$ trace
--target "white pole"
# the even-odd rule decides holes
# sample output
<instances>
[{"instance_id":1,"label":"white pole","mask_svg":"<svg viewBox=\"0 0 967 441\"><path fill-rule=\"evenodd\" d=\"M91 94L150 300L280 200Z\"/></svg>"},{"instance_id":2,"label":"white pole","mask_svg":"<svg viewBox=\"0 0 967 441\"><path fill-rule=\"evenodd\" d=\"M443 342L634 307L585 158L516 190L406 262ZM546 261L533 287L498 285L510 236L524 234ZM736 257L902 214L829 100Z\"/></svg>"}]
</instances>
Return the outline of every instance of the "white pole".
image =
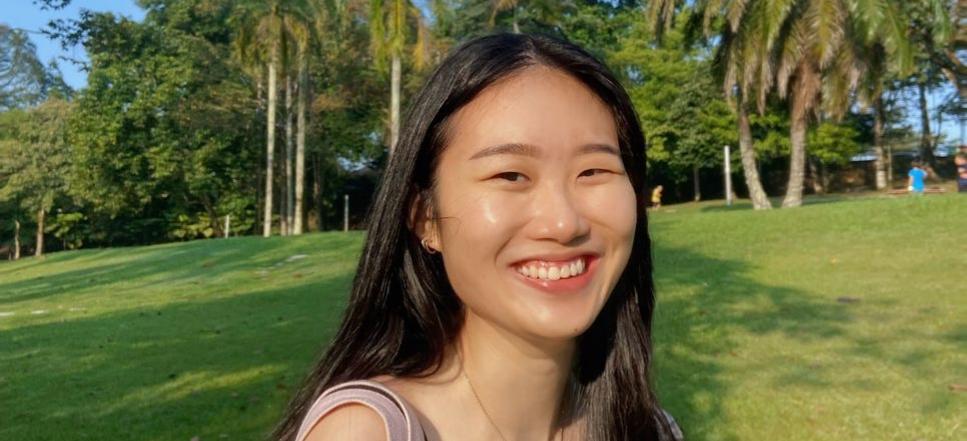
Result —
<instances>
[{"instance_id":1,"label":"white pole","mask_svg":"<svg viewBox=\"0 0 967 441\"><path fill-rule=\"evenodd\" d=\"M230 236L230 215L226 215L225 218L224 237L227 238Z\"/></svg>"},{"instance_id":2,"label":"white pole","mask_svg":"<svg viewBox=\"0 0 967 441\"><path fill-rule=\"evenodd\" d=\"M726 198L727 206L731 206L733 202L733 196L731 174L730 153L730 149L728 145L724 145L724 172L725 184Z\"/></svg>"},{"instance_id":3,"label":"white pole","mask_svg":"<svg viewBox=\"0 0 967 441\"><path fill-rule=\"evenodd\" d=\"M349 226L349 195L345 193L344 198L344 226L343 230L348 232Z\"/></svg>"}]
</instances>

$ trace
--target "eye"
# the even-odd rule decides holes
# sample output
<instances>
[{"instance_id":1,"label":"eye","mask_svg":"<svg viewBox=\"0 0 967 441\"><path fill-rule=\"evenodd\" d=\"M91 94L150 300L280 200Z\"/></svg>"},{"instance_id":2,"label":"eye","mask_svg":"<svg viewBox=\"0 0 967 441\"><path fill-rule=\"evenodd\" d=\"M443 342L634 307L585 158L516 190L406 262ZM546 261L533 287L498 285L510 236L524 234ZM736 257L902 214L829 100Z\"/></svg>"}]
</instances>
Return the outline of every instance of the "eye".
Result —
<instances>
[{"instance_id":1,"label":"eye","mask_svg":"<svg viewBox=\"0 0 967 441\"><path fill-rule=\"evenodd\" d=\"M505 172L495 175L493 178L504 180L510 182L522 182L527 178L523 174L516 172Z\"/></svg>"},{"instance_id":2,"label":"eye","mask_svg":"<svg viewBox=\"0 0 967 441\"><path fill-rule=\"evenodd\" d=\"M609 171L604 169L590 169L582 171L579 175L579 177L591 177L596 175L600 175L606 173L610 172Z\"/></svg>"}]
</instances>

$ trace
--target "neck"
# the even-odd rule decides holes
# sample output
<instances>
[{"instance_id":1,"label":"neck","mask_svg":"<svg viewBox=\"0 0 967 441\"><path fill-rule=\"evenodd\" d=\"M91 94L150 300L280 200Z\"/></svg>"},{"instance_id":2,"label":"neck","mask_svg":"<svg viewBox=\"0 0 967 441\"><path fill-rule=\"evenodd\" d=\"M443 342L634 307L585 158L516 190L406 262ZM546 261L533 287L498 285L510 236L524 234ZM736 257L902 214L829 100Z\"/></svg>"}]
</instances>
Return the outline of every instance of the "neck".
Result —
<instances>
[{"instance_id":1,"label":"neck","mask_svg":"<svg viewBox=\"0 0 967 441\"><path fill-rule=\"evenodd\" d=\"M471 400L479 399L482 412L487 413L499 432L507 441L518 439L551 439L558 432L560 409L570 374L575 345L574 339L549 341L524 339L469 312L457 341L459 354L454 354L459 364L462 357L462 370L469 382L468 390L477 394Z\"/></svg>"}]
</instances>

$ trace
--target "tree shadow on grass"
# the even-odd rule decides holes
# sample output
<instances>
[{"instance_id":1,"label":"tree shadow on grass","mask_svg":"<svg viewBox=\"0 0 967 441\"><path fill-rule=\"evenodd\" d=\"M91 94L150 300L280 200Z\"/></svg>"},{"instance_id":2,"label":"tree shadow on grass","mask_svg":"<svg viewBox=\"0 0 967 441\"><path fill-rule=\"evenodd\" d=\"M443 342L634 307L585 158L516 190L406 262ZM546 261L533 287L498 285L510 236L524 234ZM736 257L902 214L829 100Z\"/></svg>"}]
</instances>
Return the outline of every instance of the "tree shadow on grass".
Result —
<instances>
[{"instance_id":1,"label":"tree shadow on grass","mask_svg":"<svg viewBox=\"0 0 967 441\"><path fill-rule=\"evenodd\" d=\"M736 199L731 207L727 205L723 199L717 204L710 204L702 207L701 212L745 211L752 210L753 208L751 201L747 199ZM803 198L803 206L827 204L854 200L859 196L851 195L828 194L830 195L811 195ZM773 208L780 208L782 203L783 197L771 197L769 199L772 204Z\"/></svg>"},{"instance_id":2,"label":"tree shadow on grass","mask_svg":"<svg viewBox=\"0 0 967 441\"><path fill-rule=\"evenodd\" d=\"M0 331L0 439L49 440L188 440L197 435L201 440L262 440L271 429L318 350L328 341L340 318L352 274L348 273L307 283L296 288L246 293L210 301L177 302L158 307L149 307Z\"/></svg>"},{"instance_id":3,"label":"tree shadow on grass","mask_svg":"<svg viewBox=\"0 0 967 441\"><path fill-rule=\"evenodd\" d=\"M100 290L109 289L115 284L124 284L124 290L137 291L140 283L144 286L163 283L176 289L178 284L192 283L199 278L204 278L215 272L226 273L238 270L267 270L280 263L292 253L327 254L335 258L347 247L356 243L356 237L348 235L329 234L325 238L328 249L318 249L318 238L305 240L298 246L282 239L237 238L221 240L200 240L187 243L113 250L90 253L79 252L57 253L41 263L52 268L41 275L26 278L0 277L0 308L9 309L21 302L39 299L51 299L63 295L72 295L89 288ZM107 260L108 264L82 265L99 259ZM38 264L30 263L30 268L37 268Z\"/></svg>"},{"instance_id":4,"label":"tree shadow on grass","mask_svg":"<svg viewBox=\"0 0 967 441\"><path fill-rule=\"evenodd\" d=\"M0 439L188 440L197 435L202 440L224 439L261 440L272 427L316 354L328 340L338 324L353 274L348 270L339 276L309 279L292 288L244 292L212 300L174 301L164 304L0 330ZM658 304L655 325L657 383L663 406L675 415L690 440L740 441L727 402L743 392L736 387L734 360L745 357L750 349L747 338L777 334L794 341L807 343L847 336L853 355L915 367L925 361L914 352L894 360L873 342L848 335L853 305L833 303L792 288L764 284L754 279L752 265L738 260L712 258L693 251L666 246L657 240L654 247ZM183 255L144 257L122 264L106 264L99 270L146 276L169 264L174 267L165 277L192 277L200 263ZM829 371L837 366L789 364L756 366L781 383L828 390ZM242 256L221 248L227 261L214 264L256 268L279 260L274 251ZM84 271L73 269L50 277L61 277L60 284L82 277ZM943 337L955 343L963 341L963 328L956 328ZM785 363L767 358L763 363Z\"/></svg>"},{"instance_id":5,"label":"tree shadow on grass","mask_svg":"<svg viewBox=\"0 0 967 441\"><path fill-rule=\"evenodd\" d=\"M180 302L0 331L0 364L5 372L0 380L0 414L8 416L0 431L0 439L146 439L151 440L228 439L261 440L275 423L312 360L338 324L352 274L316 281L288 289L244 293L209 301ZM848 318L840 307L813 303L792 289L760 285L745 274L750 268L742 262L713 259L689 251L655 246L659 303L655 326L659 390L665 407L677 418L690 440L738 440L723 409L732 387L721 360L739 347L732 334L738 329L758 333L783 332L801 338L822 338L839 332L838 324ZM147 258L124 266L124 274L146 274L162 263ZM745 308L751 298L767 302L769 308ZM83 276L69 272L67 279Z\"/></svg>"},{"instance_id":6,"label":"tree shadow on grass","mask_svg":"<svg viewBox=\"0 0 967 441\"><path fill-rule=\"evenodd\" d=\"M738 441L739 437L732 429L734 422L727 413L728 401L743 392L735 389L734 372L729 370L732 361L743 358L747 349L740 340L748 336L778 333L795 340L812 341L841 335L850 319L850 312L842 305L820 301L792 288L761 284L750 275L751 265L740 261L711 258L688 250L665 246L659 241L653 244L655 267L657 306L654 328L656 351L657 384L662 405L675 416L689 440L709 440ZM811 383L812 372L799 371L796 365L781 369L802 385Z\"/></svg>"}]
</instances>

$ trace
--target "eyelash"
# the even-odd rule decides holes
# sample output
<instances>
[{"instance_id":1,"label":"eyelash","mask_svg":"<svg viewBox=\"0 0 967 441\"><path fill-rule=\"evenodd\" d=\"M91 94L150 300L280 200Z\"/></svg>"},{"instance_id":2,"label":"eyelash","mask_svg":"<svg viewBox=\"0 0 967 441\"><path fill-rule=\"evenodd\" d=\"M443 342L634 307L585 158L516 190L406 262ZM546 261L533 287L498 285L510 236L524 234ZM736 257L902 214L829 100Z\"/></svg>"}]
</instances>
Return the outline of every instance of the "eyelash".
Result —
<instances>
[{"instance_id":1,"label":"eyelash","mask_svg":"<svg viewBox=\"0 0 967 441\"><path fill-rule=\"evenodd\" d=\"M508 176L524 178L525 177L522 173L516 172L504 172L496 175L493 177L498 179L502 179L509 182L519 182L515 179L508 179Z\"/></svg>"},{"instance_id":2,"label":"eyelash","mask_svg":"<svg viewBox=\"0 0 967 441\"><path fill-rule=\"evenodd\" d=\"M492 178L505 180L505 181L514 183L519 182L519 178L527 178L522 173L516 172L504 172L496 175ZM590 169L582 171L577 177L591 177L597 174L607 173L610 171L605 169L595 168L597 169ZM591 172L590 174L587 172Z\"/></svg>"},{"instance_id":3,"label":"eyelash","mask_svg":"<svg viewBox=\"0 0 967 441\"><path fill-rule=\"evenodd\" d=\"M579 174L579 177L590 177L594 174L608 173L608 170L602 169L589 169L584 171ZM588 172L596 172L592 174L585 174Z\"/></svg>"}]
</instances>

